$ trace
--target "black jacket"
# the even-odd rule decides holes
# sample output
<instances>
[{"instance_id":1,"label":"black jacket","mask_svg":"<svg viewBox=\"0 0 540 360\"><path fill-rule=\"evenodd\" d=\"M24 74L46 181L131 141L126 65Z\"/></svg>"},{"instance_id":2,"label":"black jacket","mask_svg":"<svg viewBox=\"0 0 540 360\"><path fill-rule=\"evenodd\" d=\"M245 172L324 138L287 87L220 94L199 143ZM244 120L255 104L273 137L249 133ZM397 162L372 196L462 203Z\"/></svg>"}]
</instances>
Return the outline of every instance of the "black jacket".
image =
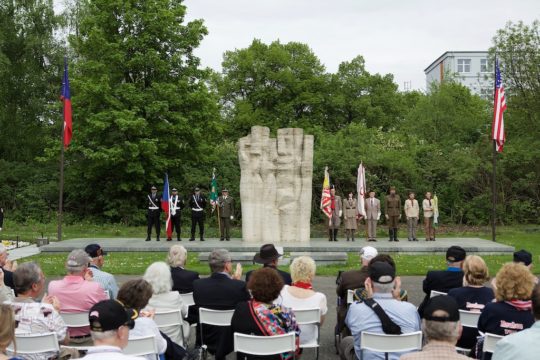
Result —
<instances>
[{"instance_id":1,"label":"black jacket","mask_svg":"<svg viewBox=\"0 0 540 360\"><path fill-rule=\"evenodd\" d=\"M201 194L199 195L199 199L196 203L195 199L196 195L194 194L192 194L189 199L189 205L191 209L196 208L197 208L197 205L195 204L198 204L200 208L205 209L206 205L206 198Z\"/></svg>"},{"instance_id":2,"label":"black jacket","mask_svg":"<svg viewBox=\"0 0 540 360\"><path fill-rule=\"evenodd\" d=\"M4 284L9 287L15 292L15 290L13 278L13 274L11 271L7 270L2 267L0 267L4 273Z\"/></svg>"},{"instance_id":3,"label":"black jacket","mask_svg":"<svg viewBox=\"0 0 540 360\"><path fill-rule=\"evenodd\" d=\"M228 310L235 309L237 304L242 301L247 301L249 298L245 282L238 280L231 279L227 275L219 273L213 273L209 278L201 279L194 281L193 286L193 294L195 305L189 308L193 310L194 314L198 320L198 309L201 307L218 310ZM204 344L207 345L210 353L214 354L219 345L220 340L224 341L224 335L229 329L222 327L204 325L203 330ZM197 344L200 345L200 330L198 324L197 329Z\"/></svg>"},{"instance_id":4,"label":"black jacket","mask_svg":"<svg viewBox=\"0 0 540 360\"><path fill-rule=\"evenodd\" d=\"M291 285L292 283L292 279L290 274L284 271L280 270L269 264L264 264L263 267L269 267L275 269L279 274L282 278L286 286L287 285ZM251 270L246 273L246 285L248 282L252 272L256 270Z\"/></svg>"},{"instance_id":5,"label":"black jacket","mask_svg":"<svg viewBox=\"0 0 540 360\"><path fill-rule=\"evenodd\" d=\"M193 282L199 279L199 274L196 272L188 270L178 267L171 267L171 272L173 283L172 291L177 291L182 294L189 293L193 292Z\"/></svg>"},{"instance_id":6,"label":"black jacket","mask_svg":"<svg viewBox=\"0 0 540 360\"><path fill-rule=\"evenodd\" d=\"M458 271L441 270L439 271L429 271L426 276L423 282L423 290L426 295L423 301L420 305L418 309L420 316L424 315L423 314L423 310L428 300L429 300L431 291L433 290L446 293L451 289L458 288L463 286L463 278L464 274L462 270Z\"/></svg>"}]
</instances>

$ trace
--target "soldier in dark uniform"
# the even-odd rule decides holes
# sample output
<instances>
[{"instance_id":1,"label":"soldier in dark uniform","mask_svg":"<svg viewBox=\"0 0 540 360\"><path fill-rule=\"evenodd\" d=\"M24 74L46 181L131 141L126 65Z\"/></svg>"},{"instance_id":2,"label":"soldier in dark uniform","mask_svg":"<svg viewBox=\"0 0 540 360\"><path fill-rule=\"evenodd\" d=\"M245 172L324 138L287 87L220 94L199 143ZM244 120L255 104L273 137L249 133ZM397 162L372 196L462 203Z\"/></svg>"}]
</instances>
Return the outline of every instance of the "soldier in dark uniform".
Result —
<instances>
[{"instance_id":1,"label":"soldier in dark uniform","mask_svg":"<svg viewBox=\"0 0 540 360\"><path fill-rule=\"evenodd\" d=\"M155 226L156 234L156 240L160 242L160 224L161 202L161 198L157 193L157 189L154 185L151 188L151 193L147 197L148 202L147 223L147 236L146 241L150 241L151 239L152 226Z\"/></svg>"},{"instance_id":2,"label":"soldier in dark uniform","mask_svg":"<svg viewBox=\"0 0 540 360\"><path fill-rule=\"evenodd\" d=\"M176 231L177 235L177 241L181 241L181 211L184 207L185 204L183 198L179 196L176 188L172 188L172 194L170 200L170 206L171 220L173 227L173 231ZM168 237L167 241L171 241L172 239Z\"/></svg>"},{"instance_id":3,"label":"soldier in dark uniform","mask_svg":"<svg viewBox=\"0 0 540 360\"><path fill-rule=\"evenodd\" d=\"M191 231L191 236L190 241L195 241L195 236L196 226L198 223L200 236L200 241L204 241L204 222L205 214L204 210L206 206L206 199L200 192L200 190L197 186L194 191L189 200L189 204L191 209L191 216L192 220Z\"/></svg>"},{"instance_id":4,"label":"soldier in dark uniform","mask_svg":"<svg viewBox=\"0 0 540 360\"><path fill-rule=\"evenodd\" d=\"M389 241L399 241L397 237L398 228L399 220L401 217L401 212L402 206L400 196L396 194L396 189L392 186L390 189L390 194L386 196L385 201L385 216L388 222L389 234Z\"/></svg>"},{"instance_id":5,"label":"soldier in dark uniform","mask_svg":"<svg viewBox=\"0 0 540 360\"><path fill-rule=\"evenodd\" d=\"M234 199L228 195L228 190L223 188L222 195L218 198L218 202L220 221L220 241L230 241L230 221L234 219Z\"/></svg>"}]
</instances>

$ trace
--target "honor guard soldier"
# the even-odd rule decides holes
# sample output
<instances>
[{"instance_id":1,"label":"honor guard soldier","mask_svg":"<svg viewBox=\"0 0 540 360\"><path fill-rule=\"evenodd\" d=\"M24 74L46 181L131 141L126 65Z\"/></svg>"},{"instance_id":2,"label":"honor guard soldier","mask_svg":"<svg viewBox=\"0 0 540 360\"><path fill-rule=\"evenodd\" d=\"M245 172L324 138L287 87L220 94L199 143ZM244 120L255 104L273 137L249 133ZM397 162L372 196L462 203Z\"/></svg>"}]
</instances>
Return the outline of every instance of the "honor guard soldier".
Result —
<instances>
[{"instance_id":1,"label":"honor guard soldier","mask_svg":"<svg viewBox=\"0 0 540 360\"><path fill-rule=\"evenodd\" d=\"M206 206L206 199L200 192L200 190L197 186L190 198L189 203L191 210L191 217L192 221L191 228L191 236L190 241L195 241L195 236L196 226L198 223L200 236L200 241L204 241L204 221L205 215L204 210Z\"/></svg>"},{"instance_id":2,"label":"honor guard soldier","mask_svg":"<svg viewBox=\"0 0 540 360\"><path fill-rule=\"evenodd\" d=\"M218 208L220 219L220 241L230 241L230 221L234 219L234 199L228 195L228 189L222 189L222 195L218 199Z\"/></svg>"},{"instance_id":3,"label":"honor guard soldier","mask_svg":"<svg viewBox=\"0 0 540 360\"><path fill-rule=\"evenodd\" d=\"M177 241L181 241L181 211L185 205L183 198L179 196L176 188L172 188L172 194L170 200L170 208L171 218L173 229L177 234ZM167 241L171 241L173 239L168 237Z\"/></svg>"},{"instance_id":4,"label":"honor guard soldier","mask_svg":"<svg viewBox=\"0 0 540 360\"><path fill-rule=\"evenodd\" d=\"M147 223L147 236L146 241L150 241L151 239L152 226L155 226L156 234L156 240L160 242L160 219L161 207L160 209L161 202L161 198L157 193L157 189L154 185L151 188L151 193L147 195L148 202Z\"/></svg>"},{"instance_id":5,"label":"honor guard soldier","mask_svg":"<svg viewBox=\"0 0 540 360\"><path fill-rule=\"evenodd\" d=\"M396 190L393 185L390 189L390 194L386 196L385 203L385 216L388 222L389 236L389 241L399 241L397 237L398 228L399 220L401 217L401 212L402 206L400 196L396 194Z\"/></svg>"}]
</instances>

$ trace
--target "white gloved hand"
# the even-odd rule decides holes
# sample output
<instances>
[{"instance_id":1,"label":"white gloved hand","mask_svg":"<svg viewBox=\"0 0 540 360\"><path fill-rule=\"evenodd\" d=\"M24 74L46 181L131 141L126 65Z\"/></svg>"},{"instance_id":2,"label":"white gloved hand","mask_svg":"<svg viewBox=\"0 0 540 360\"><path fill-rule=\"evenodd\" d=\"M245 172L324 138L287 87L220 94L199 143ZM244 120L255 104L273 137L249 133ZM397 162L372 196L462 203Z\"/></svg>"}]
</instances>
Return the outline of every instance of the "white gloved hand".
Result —
<instances>
[{"instance_id":1,"label":"white gloved hand","mask_svg":"<svg viewBox=\"0 0 540 360\"><path fill-rule=\"evenodd\" d=\"M234 220L234 216L231 215L230 218L230 220Z\"/></svg>"},{"instance_id":2,"label":"white gloved hand","mask_svg":"<svg viewBox=\"0 0 540 360\"><path fill-rule=\"evenodd\" d=\"M343 216L342 215L342 210L340 210L339 213L339 217Z\"/></svg>"}]
</instances>

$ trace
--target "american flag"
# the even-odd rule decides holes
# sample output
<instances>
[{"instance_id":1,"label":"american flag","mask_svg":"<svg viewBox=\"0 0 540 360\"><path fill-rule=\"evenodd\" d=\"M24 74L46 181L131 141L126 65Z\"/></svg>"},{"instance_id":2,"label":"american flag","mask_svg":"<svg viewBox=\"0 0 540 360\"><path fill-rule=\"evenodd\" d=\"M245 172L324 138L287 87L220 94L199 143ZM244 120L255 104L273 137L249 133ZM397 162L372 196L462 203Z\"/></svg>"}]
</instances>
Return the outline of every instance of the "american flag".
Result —
<instances>
[{"instance_id":1,"label":"american flag","mask_svg":"<svg viewBox=\"0 0 540 360\"><path fill-rule=\"evenodd\" d=\"M495 82L494 105L494 115L492 127L492 137L496 144L496 148L497 152L502 152L504 144L506 137L504 129L504 125L503 114L507 107L506 102L504 88L502 83L498 60L495 58Z\"/></svg>"},{"instance_id":2,"label":"american flag","mask_svg":"<svg viewBox=\"0 0 540 360\"><path fill-rule=\"evenodd\" d=\"M329 218L333 217L332 216L331 201L330 186L330 182L328 170L328 166L325 169L325 175L324 179L323 186L321 201L321 209L325 215Z\"/></svg>"}]
</instances>

